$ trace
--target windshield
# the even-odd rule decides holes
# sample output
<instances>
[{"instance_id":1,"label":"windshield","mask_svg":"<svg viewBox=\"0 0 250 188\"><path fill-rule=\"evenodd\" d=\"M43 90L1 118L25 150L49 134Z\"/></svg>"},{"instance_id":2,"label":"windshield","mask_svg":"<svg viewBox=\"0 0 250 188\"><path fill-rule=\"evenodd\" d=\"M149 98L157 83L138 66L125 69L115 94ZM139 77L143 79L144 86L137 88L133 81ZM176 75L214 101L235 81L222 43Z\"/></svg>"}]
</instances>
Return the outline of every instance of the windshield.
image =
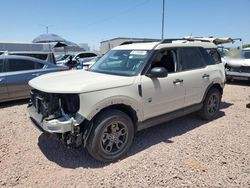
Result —
<instances>
[{"instance_id":1,"label":"windshield","mask_svg":"<svg viewBox=\"0 0 250 188\"><path fill-rule=\"evenodd\" d=\"M142 68L144 63L145 63L149 55L150 51L146 50L111 50L98 60L90 69L90 71L103 73L127 76L133 76L138 74Z\"/></svg>"}]
</instances>

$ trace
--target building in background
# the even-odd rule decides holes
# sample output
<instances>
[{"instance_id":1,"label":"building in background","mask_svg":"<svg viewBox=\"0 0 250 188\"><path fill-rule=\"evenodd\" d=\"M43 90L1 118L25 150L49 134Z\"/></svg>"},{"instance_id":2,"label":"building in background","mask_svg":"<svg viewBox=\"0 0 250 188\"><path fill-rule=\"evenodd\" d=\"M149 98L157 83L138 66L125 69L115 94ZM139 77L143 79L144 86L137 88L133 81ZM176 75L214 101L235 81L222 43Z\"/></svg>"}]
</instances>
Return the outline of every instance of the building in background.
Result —
<instances>
[{"instance_id":1,"label":"building in background","mask_svg":"<svg viewBox=\"0 0 250 188\"><path fill-rule=\"evenodd\" d=\"M47 52L51 51L52 46L50 44L46 43L29 43L13 42L0 42L0 52L11 51L32 51Z\"/></svg>"},{"instance_id":2,"label":"building in background","mask_svg":"<svg viewBox=\"0 0 250 188\"><path fill-rule=\"evenodd\" d=\"M88 44L86 43L79 43L81 44L77 44L83 49L85 50L83 51L90 51L90 48Z\"/></svg>"},{"instance_id":3,"label":"building in background","mask_svg":"<svg viewBox=\"0 0 250 188\"><path fill-rule=\"evenodd\" d=\"M106 52L119 45L123 43L123 42L130 41L155 41L160 39L156 39L140 38L135 38L117 37L119 38L108 39L110 40L101 41L100 46L100 50L101 54L105 54Z\"/></svg>"},{"instance_id":4,"label":"building in background","mask_svg":"<svg viewBox=\"0 0 250 188\"><path fill-rule=\"evenodd\" d=\"M33 43L15 42L0 42L0 54L1 54L6 51L13 52L36 52L53 52L57 54L72 53L74 54L75 53L83 51L90 51L89 45L86 43L82 43L78 45L74 46L69 46L63 47L53 48L55 44L51 43Z\"/></svg>"}]
</instances>

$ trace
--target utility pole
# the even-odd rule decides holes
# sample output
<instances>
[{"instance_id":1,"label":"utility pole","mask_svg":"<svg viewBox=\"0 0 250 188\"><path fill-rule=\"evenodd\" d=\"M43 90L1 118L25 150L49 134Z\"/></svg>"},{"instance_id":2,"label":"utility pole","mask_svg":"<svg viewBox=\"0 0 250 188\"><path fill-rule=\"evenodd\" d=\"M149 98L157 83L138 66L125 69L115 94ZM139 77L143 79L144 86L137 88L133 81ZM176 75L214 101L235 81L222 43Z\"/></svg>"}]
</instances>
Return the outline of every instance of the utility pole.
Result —
<instances>
[{"instance_id":1,"label":"utility pole","mask_svg":"<svg viewBox=\"0 0 250 188\"><path fill-rule=\"evenodd\" d=\"M165 11L165 0L163 0L162 4L163 2L162 9L162 41L164 38L164 25Z\"/></svg>"},{"instance_id":2,"label":"utility pole","mask_svg":"<svg viewBox=\"0 0 250 188\"><path fill-rule=\"evenodd\" d=\"M45 27L46 31L46 34L50 33L49 32L49 27L52 27L54 25L41 25L40 23L40 26Z\"/></svg>"}]
</instances>

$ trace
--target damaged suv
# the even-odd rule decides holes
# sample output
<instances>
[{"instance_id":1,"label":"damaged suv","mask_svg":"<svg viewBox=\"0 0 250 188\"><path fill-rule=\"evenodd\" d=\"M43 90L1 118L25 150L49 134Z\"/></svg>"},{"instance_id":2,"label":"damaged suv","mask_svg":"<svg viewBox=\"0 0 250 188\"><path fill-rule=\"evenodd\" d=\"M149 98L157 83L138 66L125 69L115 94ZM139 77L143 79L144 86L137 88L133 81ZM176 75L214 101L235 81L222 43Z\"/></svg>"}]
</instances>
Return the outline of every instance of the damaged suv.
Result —
<instances>
[{"instance_id":1,"label":"damaged suv","mask_svg":"<svg viewBox=\"0 0 250 188\"><path fill-rule=\"evenodd\" d=\"M68 146L84 146L95 159L105 162L115 161L123 156L131 146L135 132L176 118L197 111L206 120L213 120L218 114L225 81L225 72L224 67L220 60L214 58L207 52L218 48L214 44L208 41L196 41L185 39L168 39L163 41L143 43L131 42L116 47L107 53L87 71L82 70L48 74L34 79L29 82L32 88L31 95L31 102L28 107L29 114L37 128L44 132L55 134Z\"/></svg>"}]
</instances>

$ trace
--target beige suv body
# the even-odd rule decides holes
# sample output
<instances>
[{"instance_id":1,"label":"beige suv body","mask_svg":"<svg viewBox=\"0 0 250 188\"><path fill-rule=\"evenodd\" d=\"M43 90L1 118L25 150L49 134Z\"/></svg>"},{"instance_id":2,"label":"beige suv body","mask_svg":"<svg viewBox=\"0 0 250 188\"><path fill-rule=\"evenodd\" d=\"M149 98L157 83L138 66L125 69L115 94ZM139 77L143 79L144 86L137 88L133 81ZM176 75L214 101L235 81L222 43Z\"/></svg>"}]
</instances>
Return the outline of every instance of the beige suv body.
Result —
<instances>
[{"instance_id":1,"label":"beige suv body","mask_svg":"<svg viewBox=\"0 0 250 188\"><path fill-rule=\"evenodd\" d=\"M87 71L69 71L62 73L55 73L39 77L30 81L29 85L35 89L31 91L31 102L28 108L31 118L36 126L42 131L57 134L62 141L68 145L82 145L86 146L91 155L98 160L107 162L116 160L126 153L132 142L135 132L142 129L165 122L192 112L199 111L203 118L212 119L217 116L225 80L225 72L224 67L216 50L216 45L210 42L193 41L184 40L165 40L160 42L136 43L121 45L113 49L106 54Z\"/></svg>"}]
</instances>

